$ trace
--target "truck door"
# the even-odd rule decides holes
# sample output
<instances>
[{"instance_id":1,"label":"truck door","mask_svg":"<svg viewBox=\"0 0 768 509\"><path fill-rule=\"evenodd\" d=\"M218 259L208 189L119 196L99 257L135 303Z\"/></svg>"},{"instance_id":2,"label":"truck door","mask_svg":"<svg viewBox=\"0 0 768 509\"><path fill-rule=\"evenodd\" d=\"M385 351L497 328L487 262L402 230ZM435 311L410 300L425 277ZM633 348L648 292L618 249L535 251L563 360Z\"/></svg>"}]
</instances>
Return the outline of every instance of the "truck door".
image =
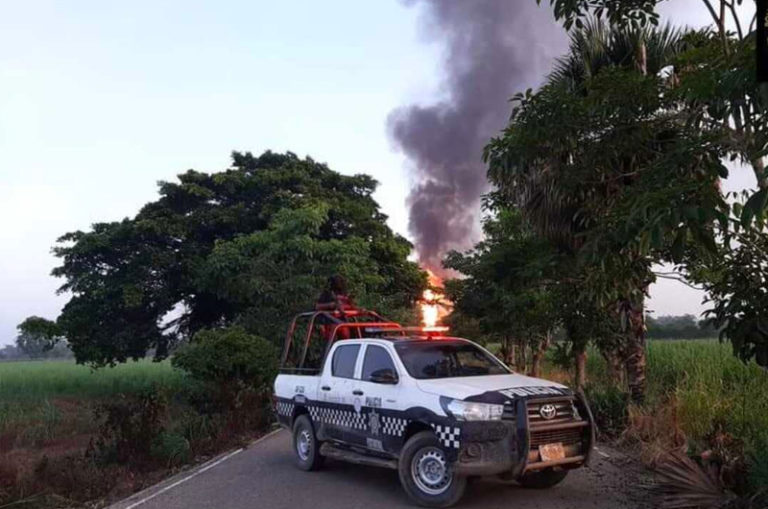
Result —
<instances>
[{"instance_id":1,"label":"truck door","mask_svg":"<svg viewBox=\"0 0 768 509\"><path fill-rule=\"evenodd\" d=\"M355 443L355 429L362 426L362 419L355 409L355 402L360 403L360 395L354 394L356 390L353 386L361 345L357 343L349 344L345 342L336 347L324 368L320 383L320 393L324 404L317 409L313 419L323 427L324 433L329 438L347 443Z\"/></svg>"},{"instance_id":2,"label":"truck door","mask_svg":"<svg viewBox=\"0 0 768 509\"><path fill-rule=\"evenodd\" d=\"M365 349L361 365L360 377L354 385L362 393L363 401L363 411L366 426L359 433L358 443L363 446L374 451L396 453L399 449L405 429L405 421L400 415L400 404L398 397L400 386L400 377L390 354L384 346L373 344L368 344Z\"/></svg>"}]
</instances>

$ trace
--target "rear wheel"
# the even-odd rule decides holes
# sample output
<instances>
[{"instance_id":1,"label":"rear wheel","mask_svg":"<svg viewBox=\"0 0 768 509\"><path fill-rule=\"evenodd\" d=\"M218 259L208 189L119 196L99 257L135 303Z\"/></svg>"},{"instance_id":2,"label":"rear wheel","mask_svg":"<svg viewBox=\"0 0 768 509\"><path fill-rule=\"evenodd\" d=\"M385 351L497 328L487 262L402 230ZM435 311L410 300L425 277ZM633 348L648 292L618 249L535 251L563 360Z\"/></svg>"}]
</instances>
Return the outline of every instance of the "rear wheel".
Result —
<instances>
[{"instance_id":1,"label":"rear wheel","mask_svg":"<svg viewBox=\"0 0 768 509\"><path fill-rule=\"evenodd\" d=\"M448 507L456 503L462 496L466 487L467 478L456 475L446 457L445 453L434 434L429 431L422 431L410 438L402 450L399 462L399 475L402 486L411 499L420 505L428 507Z\"/></svg>"},{"instance_id":2,"label":"rear wheel","mask_svg":"<svg viewBox=\"0 0 768 509\"><path fill-rule=\"evenodd\" d=\"M524 487L534 489L545 489L550 488L558 484L564 480L568 474L568 470L554 470L550 468L530 473L523 476L519 479L519 483Z\"/></svg>"},{"instance_id":3,"label":"rear wheel","mask_svg":"<svg viewBox=\"0 0 768 509\"><path fill-rule=\"evenodd\" d=\"M324 457L319 454L320 443L317 439L311 421L307 415L302 415L296 418L293 428L293 445L297 466L303 470L309 471L319 469L322 465Z\"/></svg>"}]
</instances>

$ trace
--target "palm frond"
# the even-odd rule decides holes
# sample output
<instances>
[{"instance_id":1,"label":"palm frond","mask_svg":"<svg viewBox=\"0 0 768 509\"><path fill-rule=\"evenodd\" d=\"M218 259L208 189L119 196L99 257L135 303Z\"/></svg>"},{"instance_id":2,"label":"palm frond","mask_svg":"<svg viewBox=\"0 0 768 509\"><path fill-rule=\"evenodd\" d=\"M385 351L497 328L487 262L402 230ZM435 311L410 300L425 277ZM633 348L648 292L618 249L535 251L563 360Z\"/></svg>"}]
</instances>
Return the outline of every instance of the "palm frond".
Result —
<instances>
[{"instance_id":1,"label":"palm frond","mask_svg":"<svg viewBox=\"0 0 768 509\"><path fill-rule=\"evenodd\" d=\"M658 483L656 490L661 497L660 506L664 509L722 509L728 507L738 499L735 495L725 490L718 476L714 470L708 472L682 452L676 451L668 454L657 463L656 471Z\"/></svg>"}]
</instances>

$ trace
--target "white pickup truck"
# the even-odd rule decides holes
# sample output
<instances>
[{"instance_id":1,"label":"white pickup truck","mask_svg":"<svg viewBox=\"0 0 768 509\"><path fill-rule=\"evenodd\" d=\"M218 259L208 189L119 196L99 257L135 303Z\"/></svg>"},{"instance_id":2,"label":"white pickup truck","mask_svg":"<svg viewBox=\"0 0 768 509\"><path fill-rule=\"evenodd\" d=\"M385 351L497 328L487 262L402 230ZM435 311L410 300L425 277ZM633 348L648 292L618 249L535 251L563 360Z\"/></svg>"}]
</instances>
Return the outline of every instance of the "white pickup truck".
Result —
<instances>
[{"instance_id":1,"label":"white pickup truck","mask_svg":"<svg viewBox=\"0 0 768 509\"><path fill-rule=\"evenodd\" d=\"M563 385L514 373L484 348L468 340L401 328L396 324L381 322L350 325L327 313L308 313L297 317L287 335L281 371L274 382L274 404L279 423L293 433L293 447L297 465L304 470L319 469L325 457L396 469L404 489L414 502L429 507L447 507L461 499L468 477L494 475L517 480L524 486L545 489L564 480L569 470L586 464L594 441L594 422L586 401ZM304 341L292 340L302 316L310 319ZM320 330L325 347L312 354L311 339Z\"/></svg>"}]
</instances>

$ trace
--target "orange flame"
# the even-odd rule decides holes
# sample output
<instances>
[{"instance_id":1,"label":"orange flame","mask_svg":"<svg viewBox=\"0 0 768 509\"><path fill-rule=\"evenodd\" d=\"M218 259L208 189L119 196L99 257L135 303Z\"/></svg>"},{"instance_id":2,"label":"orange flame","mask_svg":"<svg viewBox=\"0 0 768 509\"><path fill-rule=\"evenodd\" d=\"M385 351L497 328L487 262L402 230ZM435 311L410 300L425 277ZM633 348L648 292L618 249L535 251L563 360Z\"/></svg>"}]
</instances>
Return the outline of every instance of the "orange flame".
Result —
<instances>
[{"instance_id":1,"label":"orange flame","mask_svg":"<svg viewBox=\"0 0 768 509\"><path fill-rule=\"evenodd\" d=\"M437 326L441 319L447 315L450 310L450 302L446 299L444 294L440 290L442 287L442 279L427 269L430 287L423 292L422 301L420 305L423 325L427 328L433 328Z\"/></svg>"}]
</instances>

